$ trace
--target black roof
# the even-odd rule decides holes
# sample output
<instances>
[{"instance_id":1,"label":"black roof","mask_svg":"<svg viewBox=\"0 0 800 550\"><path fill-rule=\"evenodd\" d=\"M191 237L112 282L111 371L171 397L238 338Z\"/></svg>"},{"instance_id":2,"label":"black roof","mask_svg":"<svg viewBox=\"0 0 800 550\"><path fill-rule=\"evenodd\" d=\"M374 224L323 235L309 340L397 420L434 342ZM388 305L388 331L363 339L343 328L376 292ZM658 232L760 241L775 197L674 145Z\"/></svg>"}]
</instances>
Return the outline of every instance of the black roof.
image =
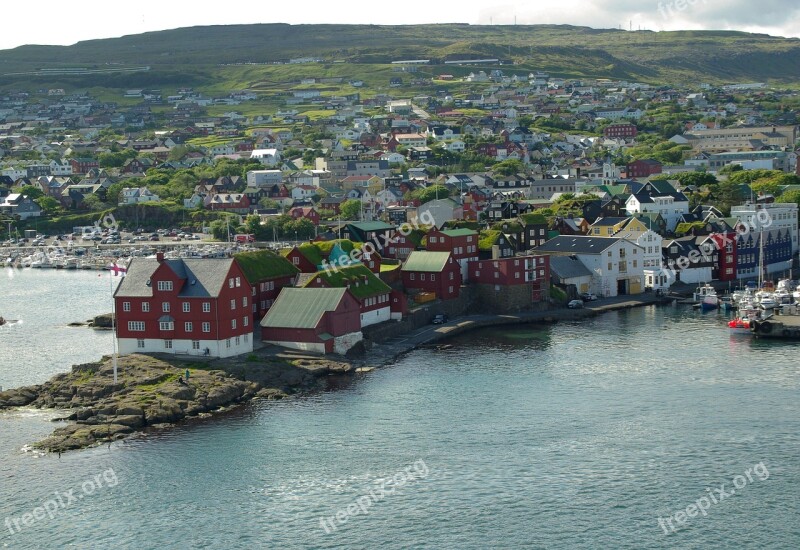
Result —
<instances>
[{"instance_id":1,"label":"black roof","mask_svg":"<svg viewBox=\"0 0 800 550\"><path fill-rule=\"evenodd\" d=\"M621 240L621 238L563 235L556 237L537 247L537 252L559 252L581 254L599 254L606 250Z\"/></svg>"}]
</instances>

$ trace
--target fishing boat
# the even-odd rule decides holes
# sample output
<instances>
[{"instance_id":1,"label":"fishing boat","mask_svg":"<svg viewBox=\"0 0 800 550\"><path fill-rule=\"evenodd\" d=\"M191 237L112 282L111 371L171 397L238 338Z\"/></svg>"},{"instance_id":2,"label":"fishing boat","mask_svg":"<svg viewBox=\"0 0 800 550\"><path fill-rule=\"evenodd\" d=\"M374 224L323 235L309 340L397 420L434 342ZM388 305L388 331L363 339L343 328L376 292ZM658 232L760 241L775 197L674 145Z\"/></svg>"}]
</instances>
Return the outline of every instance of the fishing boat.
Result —
<instances>
[{"instance_id":1,"label":"fishing boat","mask_svg":"<svg viewBox=\"0 0 800 550\"><path fill-rule=\"evenodd\" d=\"M718 308L719 304L719 299L713 286L709 285L702 285L696 289L693 295L693 299L700 302L701 308L705 310Z\"/></svg>"}]
</instances>

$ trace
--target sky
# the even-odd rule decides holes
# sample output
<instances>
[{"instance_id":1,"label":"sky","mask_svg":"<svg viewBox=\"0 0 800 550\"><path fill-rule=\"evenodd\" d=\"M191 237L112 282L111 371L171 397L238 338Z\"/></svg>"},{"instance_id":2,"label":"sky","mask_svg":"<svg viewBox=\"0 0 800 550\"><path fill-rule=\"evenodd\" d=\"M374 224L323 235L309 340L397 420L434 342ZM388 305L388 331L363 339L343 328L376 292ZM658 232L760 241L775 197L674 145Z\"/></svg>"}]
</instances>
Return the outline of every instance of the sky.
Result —
<instances>
[{"instance_id":1,"label":"sky","mask_svg":"<svg viewBox=\"0 0 800 550\"><path fill-rule=\"evenodd\" d=\"M567 24L602 28L647 29L652 31L711 29L737 30L800 38L800 2L792 0L531 0L524 2L501 0L403 0L391 6L364 0L349 0L338 2L307 0L303 3L241 0L230 5L212 8L213 4L189 6L184 3L144 0L117 5L104 0L74 0L68 3L46 0L35 5L43 10L35 15L25 2L6 2L0 9L4 23L0 36L0 50L27 44L69 45L82 40L115 37L152 31L200 25L268 23L407 24L436 23L502 24ZM33 30L24 23L34 15Z\"/></svg>"}]
</instances>

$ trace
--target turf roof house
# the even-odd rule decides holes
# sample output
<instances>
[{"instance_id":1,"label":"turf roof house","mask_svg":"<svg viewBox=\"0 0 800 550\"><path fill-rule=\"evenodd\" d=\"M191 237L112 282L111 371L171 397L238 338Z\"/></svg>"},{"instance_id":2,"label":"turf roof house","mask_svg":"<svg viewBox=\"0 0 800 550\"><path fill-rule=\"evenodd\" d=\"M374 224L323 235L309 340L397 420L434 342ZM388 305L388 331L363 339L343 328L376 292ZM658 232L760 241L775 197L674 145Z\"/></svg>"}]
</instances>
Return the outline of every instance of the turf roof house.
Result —
<instances>
[{"instance_id":1,"label":"turf roof house","mask_svg":"<svg viewBox=\"0 0 800 550\"><path fill-rule=\"evenodd\" d=\"M347 288L284 288L273 306L261 322L262 338L264 342L278 345L289 348L320 353L335 353L344 354L354 345L363 339L361 331L359 303Z\"/></svg>"},{"instance_id":2,"label":"turf roof house","mask_svg":"<svg viewBox=\"0 0 800 550\"><path fill-rule=\"evenodd\" d=\"M461 268L449 252L413 251L402 267L401 272L403 285L407 291L414 291L435 293L437 298L444 300L459 298L461 282Z\"/></svg>"},{"instance_id":3,"label":"turf roof house","mask_svg":"<svg viewBox=\"0 0 800 550\"><path fill-rule=\"evenodd\" d=\"M301 244L285 252L286 259L299 269L303 273L316 273L317 271L361 263L368 267L373 273L380 273L382 260L381 255L368 249L364 250L363 243L355 243L346 239L336 239L329 241L319 241Z\"/></svg>"},{"instance_id":4,"label":"turf roof house","mask_svg":"<svg viewBox=\"0 0 800 550\"><path fill-rule=\"evenodd\" d=\"M383 254L384 248L394 234L396 229L395 226L379 221L371 222L354 222L348 223L344 228L342 236L352 241L359 243L365 243L372 242L379 253Z\"/></svg>"},{"instance_id":5,"label":"turf roof house","mask_svg":"<svg viewBox=\"0 0 800 550\"><path fill-rule=\"evenodd\" d=\"M302 284L302 288L347 288L359 304L360 312L360 322L362 327L390 320L391 316L391 305L390 296L392 291L389 286L362 264L356 264L351 266L328 270L323 270L305 277L306 281Z\"/></svg>"},{"instance_id":6,"label":"turf roof house","mask_svg":"<svg viewBox=\"0 0 800 550\"><path fill-rule=\"evenodd\" d=\"M271 251L262 250L235 254L235 258L252 288L252 310L255 321L260 321L275 301L283 287L292 286L295 277L301 271L285 258Z\"/></svg>"},{"instance_id":7,"label":"turf roof house","mask_svg":"<svg viewBox=\"0 0 800 550\"><path fill-rule=\"evenodd\" d=\"M156 259L136 258L131 262L126 275L114 294L116 315L118 347L121 354L158 352L180 354L203 355L208 349L208 355L216 357L228 357L250 352L253 348L252 333L251 287L238 263L233 259L187 259L167 260L159 253Z\"/></svg>"},{"instance_id":8,"label":"turf roof house","mask_svg":"<svg viewBox=\"0 0 800 550\"><path fill-rule=\"evenodd\" d=\"M485 230L480 233L480 238L478 242L479 256L480 260L504 258L515 256L515 247L513 242L502 232L498 230Z\"/></svg>"}]
</instances>

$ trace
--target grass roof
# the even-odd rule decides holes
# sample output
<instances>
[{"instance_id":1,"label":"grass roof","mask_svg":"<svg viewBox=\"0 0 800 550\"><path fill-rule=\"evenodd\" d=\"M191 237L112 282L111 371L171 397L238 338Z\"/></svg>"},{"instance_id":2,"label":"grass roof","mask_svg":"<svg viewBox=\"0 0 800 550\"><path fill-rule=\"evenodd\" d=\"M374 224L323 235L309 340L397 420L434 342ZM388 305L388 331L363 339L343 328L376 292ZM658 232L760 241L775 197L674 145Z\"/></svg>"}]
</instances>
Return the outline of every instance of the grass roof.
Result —
<instances>
[{"instance_id":1,"label":"grass roof","mask_svg":"<svg viewBox=\"0 0 800 550\"><path fill-rule=\"evenodd\" d=\"M538 224L546 224L547 220L545 216L539 213L527 213L526 214L522 214L518 217L527 225Z\"/></svg>"},{"instance_id":2,"label":"grass roof","mask_svg":"<svg viewBox=\"0 0 800 550\"><path fill-rule=\"evenodd\" d=\"M245 276L249 283L254 284L262 280L288 276L294 276L300 271L284 257L269 250L254 251L238 253L233 256L241 268Z\"/></svg>"},{"instance_id":3,"label":"grass roof","mask_svg":"<svg viewBox=\"0 0 800 550\"><path fill-rule=\"evenodd\" d=\"M480 237L478 244L479 250L483 251L487 251L491 250L492 246L495 245L497 240L501 236L501 231L495 230L485 230L481 232Z\"/></svg>"},{"instance_id":4,"label":"grass roof","mask_svg":"<svg viewBox=\"0 0 800 550\"><path fill-rule=\"evenodd\" d=\"M350 292L358 299L362 299L372 297L377 295L389 293L391 289L389 286L362 264L355 265L332 270L325 270L315 273L306 283L304 287L310 287L315 283L316 279L320 278L326 282L331 288L344 288L349 285Z\"/></svg>"}]
</instances>

